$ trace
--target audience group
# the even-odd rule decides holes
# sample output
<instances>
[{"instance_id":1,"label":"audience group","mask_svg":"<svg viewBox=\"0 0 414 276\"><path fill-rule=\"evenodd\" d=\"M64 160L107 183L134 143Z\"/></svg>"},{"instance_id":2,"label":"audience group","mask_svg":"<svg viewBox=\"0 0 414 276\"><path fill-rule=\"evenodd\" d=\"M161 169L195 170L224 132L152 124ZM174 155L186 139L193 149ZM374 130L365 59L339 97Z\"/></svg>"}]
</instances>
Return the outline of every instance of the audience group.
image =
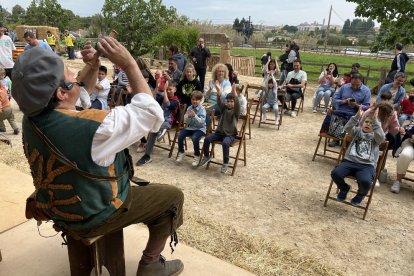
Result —
<instances>
[{"instance_id":1,"label":"audience group","mask_svg":"<svg viewBox=\"0 0 414 276\"><path fill-rule=\"evenodd\" d=\"M211 80L205 83L207 61L211 54L203 38L199 38L197 44L190 52L187 60L175 44L168 48L169 56L168 69L152 73L143 59L139 57L136 61L156 100L164 110L164 122L158 132L149 134L138 143L138 152L146 152L137 162L137 166L152 162L151 156L155 142L163 140L167 130L177 123L183 111L186 128L181 131L178 137L178 152L176 161L180 163L185 155L185 137L191 137L194 149L194 159L192 163L194 167L205 165L210 161L209 147L212 141L221 140L223 147L223 166L221 171L225 173L229 165L228 149L237 133L237 118L246 114L247 101L238 85L237 73L230 64L217 63L212 69ZM397 159L397 178L390 190L399 193L401 181L407 171L408 165L414 158L413 141L414 125L411 121L414 113L414 88L407 92L405 88L405 67L409 58L402 50L402 44L397 44L395 57L385 83L379 90L375 103L371 104L371 92L359 70L361 66L357 63L352 64L350 72L341 73L336 63L329 63L319 76L318 83L312 102L312 111L316 114L319 110L328 117L323 122L328 125L333 114L349 121L345 129L353 133L359 133L354 143L361 144L357 139L363 140L365 144L371 139L374 150L382 140L378 139L379 126L393 153ZM275 114L275 124L279 123L279 105L282 104L282 112L296 118L298 100L303 97L303 92L307 82L307 73L302 69L298 44L293 41L286 45L285 52L277 58L273 58L270 51L261 57L263 82L262 87L262 121L266 121L270 107ZM124 104L130 103L128 78L124 70L115 65L112 87L117 92L110 95L111 85L107 77L108 68L100 66L94 91L90 94L83 88L76 108L110 109L107 97L114 97L117 102L119 96ZM1 113L0 132L6 132L3 120L7 119L12 127L14 135L19 133L10 105L11 75L13 60L3 53L11 53L15 48L12 39L5 34L5 28L0 25L0 38L2 45L2 54L0 58L0 78L2 82L2 89L0 95ZM29 31L24 34L26 52L35 47L56 51L56 38L48 31L46 41L36 39L34 34ZM340 167L331 173L341 192L337 200L344 200L348 189L343 180L344 172ZM69 59L74 59L73 35L66 31L64 35ZM367 178L359 182L361 191L353 202L358 205L366 194ZM367 160L365 155L354 152L358 159L349 152L345 159L349 162L363 163ZM218 119L218 125L214 133L208 133L211 121L210 114ZM339 145L338 140L332 140L328 145L334 147ZM367 138L365 133L374 133L375 138ZM205 135L203 147L200 149L200 142ZM370 158L368 166L374 164ZM200 158L202 151L205 158Z\"/></svg>"}]
</instances>

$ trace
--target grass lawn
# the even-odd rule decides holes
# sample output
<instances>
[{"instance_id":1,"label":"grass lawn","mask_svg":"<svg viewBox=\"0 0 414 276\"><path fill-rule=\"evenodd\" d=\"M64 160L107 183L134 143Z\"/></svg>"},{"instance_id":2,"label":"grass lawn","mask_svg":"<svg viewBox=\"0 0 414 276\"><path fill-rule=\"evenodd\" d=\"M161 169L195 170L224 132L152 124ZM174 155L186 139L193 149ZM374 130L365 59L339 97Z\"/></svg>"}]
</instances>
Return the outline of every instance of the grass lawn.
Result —
<instances>
[{"instance_id":1,"label":"grass lawn","mask_svg":"<svg viewBox=\"0 0 414 276\"><path fill-rule=\"evenodd\" d=\"M338 64L338 70L340 75L350 71L350 68L341 68L341 66L351 66L352 63L358 62L361 66L362 69L360 70L363 75L367 75L367 70L369 66L375 69L385 68L389 69L391 65L392 59L359 56L332 54L328 54L304 52L300 52L300 57L303 62L316 63L321 64L317 66L311 65L304 65L303 70L308 72L308 80L312 82L316 82L321 71L321 65L324 64L324 69L331 62ZM237 56L254 56L258 58L255 64L260 65L260 58L270 49L258 49L236 48L232 48L232 55ZM271 49L272 55L274 57L278 57L284 52L279 49ZM409 62L406 67L406 72L414 72L414 66L412 62ZM379 78L381 72L377 71L370 71L370 77ZM209 50L215 54L219 54L221 49L217 47L213 47ZM378 82L374 80L370 80L367 85L372 89ZM261 74L260 68L256 68L256 74ZM412 75L407 78L412 79Z\"/></svg>"}]
</instances>

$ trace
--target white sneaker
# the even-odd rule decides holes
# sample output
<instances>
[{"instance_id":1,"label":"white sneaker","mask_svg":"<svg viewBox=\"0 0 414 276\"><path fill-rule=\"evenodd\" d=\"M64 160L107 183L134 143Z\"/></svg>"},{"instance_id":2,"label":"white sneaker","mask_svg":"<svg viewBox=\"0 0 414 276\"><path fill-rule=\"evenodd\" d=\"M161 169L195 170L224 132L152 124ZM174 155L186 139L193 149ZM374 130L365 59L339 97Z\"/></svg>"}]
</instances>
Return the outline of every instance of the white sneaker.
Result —
<instances>
[{"instance_id":1,"label":"white sneaker","mask_svg":"<svg viewBox=\"0 0 414 276\"><path fill-rule=\"evenodd\" d=\"M200 156L194 156L194 161L193 159L192 165L193 167L197 167L200 161Z\"/></svg>"},{"instance_id":2,"label":"white sneaker","mask_svg":"<svg viewBox=\"0 0 414 276\"><path fill-rule=\"evenodd\" d=\"M380 183L378 179L377 178L375 185L375 187L380 187Z\"/></svg>"},{"instance_id":3,"label":"white sneaker","mask_svg":"<svg viewBox=\"0 0 414 276\"><path fill-rule=\"evenodd\" d=\"M399 193L400 189L400 182L397 180L396 180L391 187L391 192L395 193Z\"/></svg>"},{"instance_id":4,"label":"white sneaker","mask_svg":"<svg viewBox=\"0 0 414 276\"><path fill-rule=\"evenodd\" d=\"M176 162L181 162L184 156L185 156L185 152L179 152L176 159Z\"/></svg>"},{"instance_id":5,"label":"white sneaker","mask_svg":"<svg viewBox=\"0 0 414 276\"><path fill-rule=\"evenodd\" d=\"M275 121L275 125L278 126L279 124L279 119L276 119Z\"/></svg>"},{"instance_id":6,"label":"white sneaker","mask_svg":"<svg viewBox=\"0 0 414 276\"><path fill-rule=\"evenodd\" d=\"M321 113L324 115L328 114L327 113L327 110L325 110Z\"/></svg>"},{"instance_id":7,"label":"white sneaker","mask_svg":"<svg viewBox=\"0 0 414 276\"><path fill-rule=\"evenodd\" d=\"M296 112L294 111L292 111L290 115L293 119L294 118L296 117Z\"/></svg>"},{"instance_id":8,"label":"white sneaker","mask_svg":"<svg viewBox=\"0 0 414 276\"><path fill-rule=\"evenodd\" d=\"M313 108L313 113L317 113L317 108Z\"/></svg>"}]
</instances>

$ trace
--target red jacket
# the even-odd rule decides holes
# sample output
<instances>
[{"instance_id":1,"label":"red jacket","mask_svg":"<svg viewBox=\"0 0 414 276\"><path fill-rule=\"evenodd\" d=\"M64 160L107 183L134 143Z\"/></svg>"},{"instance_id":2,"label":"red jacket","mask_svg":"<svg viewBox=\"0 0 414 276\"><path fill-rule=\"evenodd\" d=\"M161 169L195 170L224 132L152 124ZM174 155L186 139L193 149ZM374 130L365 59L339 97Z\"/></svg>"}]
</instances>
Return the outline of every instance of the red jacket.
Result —
<instances>
[{"instance_id":1,"label":"red jacket","mask_svg":"<svg viewBox=\"0 0 414 276\"><path fill-rule=\"evenodd\" d=\"M403 114L412 115L414 112L414 102L411 101L407 98L406 98L401 102L400 106L402 107L402 112Z\"/></svg>"}]
</instances>

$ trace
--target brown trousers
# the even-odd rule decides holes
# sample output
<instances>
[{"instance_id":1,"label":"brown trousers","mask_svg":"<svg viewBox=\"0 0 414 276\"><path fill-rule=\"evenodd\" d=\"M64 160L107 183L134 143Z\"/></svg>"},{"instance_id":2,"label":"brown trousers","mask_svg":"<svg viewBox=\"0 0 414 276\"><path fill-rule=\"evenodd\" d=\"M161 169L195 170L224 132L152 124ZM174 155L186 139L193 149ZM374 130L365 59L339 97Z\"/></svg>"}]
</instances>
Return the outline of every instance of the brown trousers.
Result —
<instances>
[{"instance_id":1,"label":"brown trousers","mask_svg":"<svg viewBox=\"0 0 414 276\"><path fill-rule=\"evenodd\" d=\"M92 237L112 232L128 226L132 224L143 223L149 227L150 239L157 240L166 238L174 232L183 222L183 209L184 196L181 190L174 186L162 184L151 184L144 186L131 186L127 199L124 203L114 214L99 225L90 230L76 233L83 237Z\"/></svg>"}]
</instances>

